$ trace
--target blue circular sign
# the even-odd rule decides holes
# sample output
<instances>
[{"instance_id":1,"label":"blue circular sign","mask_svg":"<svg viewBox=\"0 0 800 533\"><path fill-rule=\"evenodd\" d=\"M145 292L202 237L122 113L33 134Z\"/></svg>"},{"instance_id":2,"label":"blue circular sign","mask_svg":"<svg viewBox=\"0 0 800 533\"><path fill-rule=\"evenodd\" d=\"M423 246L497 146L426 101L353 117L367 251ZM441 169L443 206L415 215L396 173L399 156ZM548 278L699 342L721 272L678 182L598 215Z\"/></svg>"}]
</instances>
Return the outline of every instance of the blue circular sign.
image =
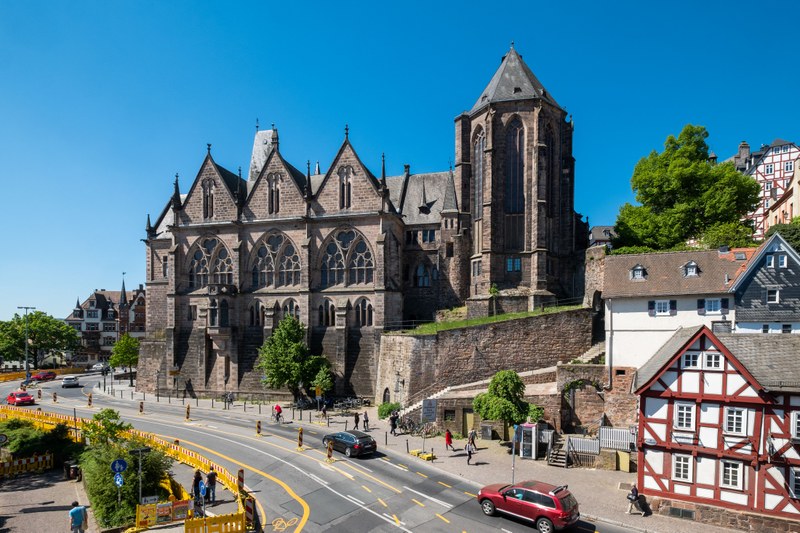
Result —
<instances>
[{"instance_id":1,"label":"blue circular sign","mask_svg":"<svg viewBox=\"0 0 800 533\"><path fill-rule=\"evenodd\" d=\"M126 461L122 459L117 459L111 463L111 468L112 472L116 473L120 473L126 470L128 465Z\"/></svg>"},{"instance_id":2,"label":"blue circular sign","mask_svg":"<svg viewBox=\"0 0 800 533\"><path fill-rule=\"evenodd\" d=\"M206 484L202 481L200 481L199 484L199 491L201 496L205 496L206 494Z\"/></svg>"},{"instance_id":3,"label":"blue circular sign","mask_svg":"<svg viewBox=\"0 0 800 533\"><path fill-rule=\"evenodd\" d=\"M116 473L114 477L114 481L117 486L120 487L123 485L123 479L120 473Z\"/></svg>"}]
</instances>

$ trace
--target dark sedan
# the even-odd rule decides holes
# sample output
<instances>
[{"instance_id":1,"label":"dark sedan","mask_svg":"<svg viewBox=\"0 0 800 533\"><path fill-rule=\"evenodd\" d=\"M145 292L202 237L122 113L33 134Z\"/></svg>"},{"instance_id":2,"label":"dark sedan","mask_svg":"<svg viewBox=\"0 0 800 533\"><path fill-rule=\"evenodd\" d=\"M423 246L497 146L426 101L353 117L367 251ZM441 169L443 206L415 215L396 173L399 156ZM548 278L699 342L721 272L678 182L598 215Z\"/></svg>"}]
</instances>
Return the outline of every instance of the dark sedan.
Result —
<instances>
[{"instance_id":1,"label":"dark sedan","mask_svg":"<svg viewBox=\"0 0 800 533\"><path fill-rule=\"evenodd\" d=\"M347 457L351 457L371 454L377 450L377 445L375 440L369 435L360 431L352 430L325 435L323 438L323 444L326 448L329 442L333 442L333 449L340 452L344 453Z\"/></svg>"}]
</instances>

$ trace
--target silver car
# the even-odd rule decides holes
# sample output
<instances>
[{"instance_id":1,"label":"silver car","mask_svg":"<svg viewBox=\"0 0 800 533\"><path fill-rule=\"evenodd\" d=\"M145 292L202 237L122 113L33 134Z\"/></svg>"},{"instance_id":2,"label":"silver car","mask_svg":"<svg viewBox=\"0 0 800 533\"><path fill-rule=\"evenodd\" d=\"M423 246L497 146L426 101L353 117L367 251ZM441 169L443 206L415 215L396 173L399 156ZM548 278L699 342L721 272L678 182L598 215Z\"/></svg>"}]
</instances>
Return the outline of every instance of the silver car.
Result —
<instances>
[{"instance_id":1,"label":"silver car","mask_svg":"<svg viewBox=\"0 0 800 533\"><path fill-rule=\"evenodd\" d=\"M61 386L63 388L71 388L80 387L79 379L75 376L67 376L62 379Z\"/></svg>"}]
</instances>

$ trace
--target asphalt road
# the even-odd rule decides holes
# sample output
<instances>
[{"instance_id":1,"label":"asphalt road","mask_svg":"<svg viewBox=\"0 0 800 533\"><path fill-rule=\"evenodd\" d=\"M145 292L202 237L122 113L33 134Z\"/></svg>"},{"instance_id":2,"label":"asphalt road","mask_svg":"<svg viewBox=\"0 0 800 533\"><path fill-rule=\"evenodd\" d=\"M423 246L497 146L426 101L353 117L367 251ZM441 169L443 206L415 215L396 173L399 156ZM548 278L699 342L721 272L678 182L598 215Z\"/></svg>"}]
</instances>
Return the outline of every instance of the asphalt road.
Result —
<instances>
[{"instance_id":1,"label":"asphalt road","mask_svg":"<svg viewBox=\"0 0 800 533\"><path fill-rule=\"evenodd\" d=\"M397 531L438 532L532 531L532 525L525 521L503 516L488 517L483 514L475 498L477 487L464 478L448 474L419 461L411 462L404 455L381 453L381 441L377 442L379 452L370 457L348 459L334 451L334 463L327 463L321 440L326 433L338 430L304 422L303 450L298 450L296 422L280 424L265 422L270 417L265 413L262 419L262 437L256 437L252 419L222 410L195 412L188 423L185 419L185 407L179 402L147 402L145 415L138 415L138 401L110 397L95 391L93 408L87 407L86 395L94 384L103 380L101 375L83 375L79 389L62 389L59 381L41 384L43 396L39 406L44 410L90 418L99 408L110 407L119 411L123 418L139 429L170 439L179 439L183 446L195 450L234 472L241 468L245 470L245 482L260 504L266 517L265 531L393 532ZM570 530L577 532L621 533L635 531L610 524L580 521ZM3 384L0 388L4 398L15 386ZM52 392L57 392L58 403L52 403ZM191 480L181 480L187 487Z\"/></svg>"}]
</instances>

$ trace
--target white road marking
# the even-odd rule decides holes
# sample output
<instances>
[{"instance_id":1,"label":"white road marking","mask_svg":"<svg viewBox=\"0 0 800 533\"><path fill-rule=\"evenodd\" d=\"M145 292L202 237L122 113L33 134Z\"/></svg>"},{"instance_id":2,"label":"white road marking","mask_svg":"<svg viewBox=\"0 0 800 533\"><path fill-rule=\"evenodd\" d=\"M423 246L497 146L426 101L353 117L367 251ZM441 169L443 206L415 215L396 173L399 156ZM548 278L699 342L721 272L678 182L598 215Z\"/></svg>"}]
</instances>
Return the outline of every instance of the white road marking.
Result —
<instances>
[{"instance_id":1,"label":"white road marking","mask_svg":"<svg viewBox=\"0 0 800 533\"><path fill-rule=\"evenodd\" d=\"M405 468L390 462L386 461L386 465L387 464L397 469L404 471L404 472L408 472L408 468Z\"/></svg>"},{"instance_id":2,"label":"white road marking","mask_svg":"<svg viewBox=\"0 0 800 533\"><path fill-rule=\"evenodd\" d=\"M384 513L383 516L387 518L393 524L399 523L401 525L406 525L405 522L400 521L396 522L395 521L394 517L389 515L386 513Z\"/></svg>"},{"instance_id":3,"label":"white road marking","mask_svg":"<svg viewBox=\"0 0 800 533\"><path fill-rule=\"evenodd\" d=\"M432 497L410 488L411 487L404 486L403 488L410 491L415 493L422 497L427 499L435 503L437 503L449 509L453 509L453 505L438 499Z\"/></svg>"},{"instance_id":4,"label":"white road marking","mask_svg":"<svg viewBox=\"0 0 800 533\"><path fill-rule=\"evenodd\" d=\"M308 477L319 483L324 485L328 485L328 482L324 480L313 474L308 474Z\"/></svg>"},{"instance_id":5,"label":"white road marking","mask_svg":"<svg viewBox=\"0 0 800 533\"><path fill-rule=\"evenodd\" d=\"M361 501L350 495L347 495L348 498L354 502L362 506L365 505L364 502Z\"/></svg>"},{"instance_id":6,"label":"white road marking","mask_svg":"<svg viewBox=\"0 0 800 533\"><path fill-rule=\"evenodd\" d=\"M505 533L512 533L512 532L503 528L501 528L501 532L502 531Z\"/></svg>"},{"instance_id":7,"label":"white road marking","mask_svg":"<svg viewBox=\"0 0 800 533\"><path fill-rule=\"evenodd\" d=\"M218 427L216 426L209 425L206 427L213 429L218 429Z\"/></svg>"}]
</instances>

